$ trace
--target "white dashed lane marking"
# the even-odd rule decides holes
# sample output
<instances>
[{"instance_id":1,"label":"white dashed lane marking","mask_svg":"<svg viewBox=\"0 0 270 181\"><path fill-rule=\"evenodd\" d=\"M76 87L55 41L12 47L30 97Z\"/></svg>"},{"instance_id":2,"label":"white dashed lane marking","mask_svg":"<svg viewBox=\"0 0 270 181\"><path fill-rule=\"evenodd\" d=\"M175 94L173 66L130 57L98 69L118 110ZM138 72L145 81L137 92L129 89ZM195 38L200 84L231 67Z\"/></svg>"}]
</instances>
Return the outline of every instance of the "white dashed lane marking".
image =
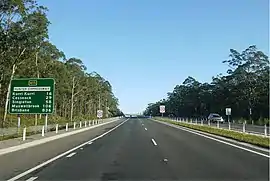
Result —
<instances>
[{"instance_id":1,"label":"white dashed lane marking","mask_svg":"<svg viewBox=\"0 0 270 181\"><path fill-rule=\"evenodd\" d=\"M152 141L155 146L157 146L157 144L155 140L153 138Z\"/></svg>"},{"instance_id":2,"label":"white dashed lane marking","mask_svg":"<svg viewBox=\"0 0 270 181\"><path fill-rule=\"evenodd\" d=\"M76 154L76 152L74 152L70 154L65 157L69 158Z\"/></svg>"},{"instance_id":3,"label":"white dashed lane marking","mask_svg":"<svg viewBox=\"0 0 270 181\"><path fill-rule=\"evenodd\" d=\"M37 179L39 177L32 177L26 180L27 181L33 181Z\"/></svg>"}]
</instances>

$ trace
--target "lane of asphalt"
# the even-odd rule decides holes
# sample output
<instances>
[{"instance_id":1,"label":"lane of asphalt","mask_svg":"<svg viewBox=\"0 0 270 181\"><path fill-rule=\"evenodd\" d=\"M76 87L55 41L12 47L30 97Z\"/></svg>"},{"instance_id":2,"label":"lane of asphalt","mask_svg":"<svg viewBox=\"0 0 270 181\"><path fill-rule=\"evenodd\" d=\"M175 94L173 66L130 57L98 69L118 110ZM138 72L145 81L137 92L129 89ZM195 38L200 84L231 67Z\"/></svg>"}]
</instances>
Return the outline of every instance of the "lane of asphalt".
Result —
<instances>
[{"instance_id":1,"label":"lane of asphalt","mask_svg":"<svg viewBox=\"0 0 270 181\"><path fill-rule=\"evenodd\" d=\"M244 180L268 180L268 158L241 150L188 132L167 126L150 120L142 119L130 119L113 131L106 135L94 141L92 144L86 145L81 149L76 150L67 157L63 157L36 171L19 180L25 180L33 178L37 180L136 180L216 180L235 180L239 181Z\"/></svg>"},{"instance_id":2,"label":"lane of asphalt","mask_svg":"<svg viewBox=\"0 0 270 181\"><path fill-rule=\"evenodd\" d=\"M150 135L155 138L161 152L168 160L168 164L173 172L177 175L178 179L190 180L268 180L269 176L269 159L265 157L258 155L239 149L187 132L149 120L144 119L143 123L147 128Z\"/></svg>"},{"instance_id":3,"label":"lane of asphalt","mask_svg":"<svg viewBox=\"0 0 270 181\"><path fill-rule=\"evenodd\" d=\"M152 139L141 125L137 119L131 119L109 134L95 141L90 145L84 146L82 150L78 150L72 157L60 159L46 167L38 170L24 178L25 179L33 177L38 177L38 180L117 180L168 180L177 179L163 160L163 156L154 144L153 145Z\"/></svg>"},{"instance_id":4,"label":"lane of asphalt","mask_svg":"<svg viewBox=\"0 0 270 181\"><path fill-rule=\"evenodd\" d=\"M114 127L126 119L119 119L119 120L87 131L73 135L58 139L50 142L35 146L35 147L28 148L18 151L4 155L0 155L0 180L6 180L31 168L61 153L66 151L71 148L76 146L101 134Z\"/></svg>"}]
</instances>

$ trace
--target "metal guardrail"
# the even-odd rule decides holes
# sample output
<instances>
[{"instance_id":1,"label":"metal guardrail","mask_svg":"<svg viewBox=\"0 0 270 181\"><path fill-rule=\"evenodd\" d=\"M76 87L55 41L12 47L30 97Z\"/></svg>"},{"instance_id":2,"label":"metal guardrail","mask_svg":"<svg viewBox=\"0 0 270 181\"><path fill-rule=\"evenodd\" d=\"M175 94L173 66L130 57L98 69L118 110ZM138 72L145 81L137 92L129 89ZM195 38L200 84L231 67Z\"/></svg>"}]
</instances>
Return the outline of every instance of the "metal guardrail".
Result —
<instances>
[{"instance_id":1,"label":"metal guardrail","mask_svg":"<svg viewBox=\"0 0 270 181\"><path fill-rule=\"evenodd\" d=\"M254 125L250 124L243 123L243 124L227 122L221 123L218 122L216 123L211 122L204 119L199 119L177 118L167 118L174 121L192 124L206 126L208 126L223 129L231 130L244 133L248 133L258 135L270 136L269 127L265 125L263 126Z\"/></svg>"}]
</instances>

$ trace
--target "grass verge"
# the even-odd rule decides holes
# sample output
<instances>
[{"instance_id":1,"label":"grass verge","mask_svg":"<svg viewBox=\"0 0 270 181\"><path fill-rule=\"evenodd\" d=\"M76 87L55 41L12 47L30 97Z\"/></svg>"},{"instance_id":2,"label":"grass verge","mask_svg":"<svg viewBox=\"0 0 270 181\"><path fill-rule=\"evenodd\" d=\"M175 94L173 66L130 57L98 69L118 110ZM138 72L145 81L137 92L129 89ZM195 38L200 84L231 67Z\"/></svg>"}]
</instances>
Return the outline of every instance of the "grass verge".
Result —
<instances>
[{"instance_id":1,"label":"grass verge","mask_svg":"<svg viewBox=\"0 0 270 181\"><path fill-rule=\"evenodd\" d=\"M22 138L23 130L23 128L21 128L17 133L9 135L0 135L0 141L2 141L10 139L18 138ZM37 130L39 131L28 131L26 132L26 136L36 135L37 134L41 134L41 130ZM66 127L63 125L59 125L58 130L61 131L59 130L64 130ZM56 131L55 130L56 128L54 127L49 129L48 128L48 132ZM70 128L68 129L73 128L73 125L70 124L68 127ZM78 124L77 127L78 129Z\"/></svg>"},{"instance_id":2,"label":"grass verge","mask_svg":"<svg viewBox=\"0 0 270 181\"><path fill-rule=\"evenodd\" d=\"M233 139L239 141L252 144L258 146L265 148L270 148L269 143L269 138L267 137L252 135L243 133L239 133L234 131L227 130L215 128L206 126L196 125L186 123L176 122L168 119L162 118L153 118L156 120L165 122L189 128L196 130L205 132L224 137Z\"/></svg>"}]
</instances>

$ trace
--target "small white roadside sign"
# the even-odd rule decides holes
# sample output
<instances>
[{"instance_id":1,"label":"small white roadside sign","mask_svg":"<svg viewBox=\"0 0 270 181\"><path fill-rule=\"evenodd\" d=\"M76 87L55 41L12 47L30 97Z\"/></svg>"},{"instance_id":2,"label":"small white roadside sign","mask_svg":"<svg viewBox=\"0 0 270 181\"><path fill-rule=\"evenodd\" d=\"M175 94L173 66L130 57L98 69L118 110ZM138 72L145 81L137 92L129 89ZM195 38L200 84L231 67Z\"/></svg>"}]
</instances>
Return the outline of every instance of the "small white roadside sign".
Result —
<instances>
[{"instance_id":1,"label":"small white roadside sign","mask_svg":"<svg viewBox=\"0 0 270 181\"><path fill-rule=\"evenodd\" d=\"M97 110L97 116L98 118L102 118L103 116L103 111L101 110Z\"/></svg>"},{"instance_id":2,"label":"small white roadside sign","mask_svg":"<svg viewBox=\"0 0 270 181\"><path fill-rule=\"evenodd\" d=\"M226 114L227 116L231 115L231 108L226 108Z\"/></svg>"},{"instance_id":3,"label":"small white roadside sign","mask_svg":"<svg viewBox=\"0 0 270 181\"><path fill-rule=\"evenodd\" d=\"M165 113L165 105L160 105L160 113Z\"/></svg>"}]
</instances>

